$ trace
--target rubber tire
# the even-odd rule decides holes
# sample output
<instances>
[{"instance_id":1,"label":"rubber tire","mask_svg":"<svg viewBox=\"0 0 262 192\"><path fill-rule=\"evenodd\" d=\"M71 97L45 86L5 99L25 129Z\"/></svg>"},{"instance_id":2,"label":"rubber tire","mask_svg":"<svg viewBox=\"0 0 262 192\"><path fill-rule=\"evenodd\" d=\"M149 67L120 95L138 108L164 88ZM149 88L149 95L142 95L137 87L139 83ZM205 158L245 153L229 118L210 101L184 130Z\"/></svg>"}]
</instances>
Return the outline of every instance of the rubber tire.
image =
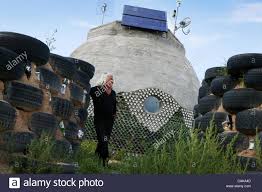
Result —
<instances>
[{"instance_id":1,"label":"rubber tire","mask_svg":"<svg viewBox=\"0 0 262 192\"><path fill-rule=\"evenodd\" d=\"M257 69L252 69L247 72L244 76L244 82L246 86L246 87L250 88L254 88L254 89L262 91L262 68L255 68Z\"/></svg>"},{"instance_id":2,"label":"rubber tire","mask_svg":"<svg viewBox=\"0 0 262 192\"><path fill-rule=\"evenodd\" d=\"M45 133L51 136L55 136L56 131L58 127L58 122L55 116L51 114L41 112L37 112L32 114L29 125L30 130L36 134L37 136L41 137L42 133Z\"/></svg>"},{"instance_id":3,"label":"rubber tire","mask_svg":"<svg viewBox=\"0 0 262 192\"><path fill-rule=\"evenodd\" d=\"M223 97L223 106L225 110L232 114L235 114L241 111L248 109L255 108L262 104L262 93L261 91L257 91L251 88L243 88L239 89L234 89L225 93Z\"/></svg>"},{"instance_id":4,"label":"rubber tire","mask_svg":"<svg viewBox=\"0 0 262 192\"><path fill-rule=\"evenodd\" d=\"M198 103L196 106L195 104L193 111L194 119L200 116L199 109L198 111L199 105Z\"/></svg>"},{"instance_id":5,"label":"rubber tire","mask_svg":"<svg viewBox=\"0 0 262 192\"><path fill-rule=\"evenodd\" d=\"M232 75L233 76L240 76L248 70L254 68L261 68L262 66L262 54L254 53L248 53L244 54L241 54L230 57L227 63L228 73Z\"/></svg>"},{"instance_id":6,"label":"rubber tire","mask_svg":"<svg viewBox=\"0 0 262 192\"><path fill-rule=\"evenodd\" d=\"M193 129L200 129L202 116L198 116L200 117L195 118L193 122L193 126L192 124Z\"/></svg>"},{"instance_id":7,"label":"rubber tire","mask_svg":"<svg viewBox=\"0 0 262 192\"><path fill-rule=\"evenodd\" d=\"M82 124L86 122L88 116L88 112L87 109L83 108L78 108L80 109L76 109L75 112L75 116L79 119L79 123Z\"/></svg>"},{"instance_id":8,"label":"rubber tire","mask_svg":"<svg viewBox=\"0 0 262 192\"><path fill-rule=\"evenodd\" d=\"M207 85L203 85L199 88L198 101L202 98L210 94L211 92L210 87Z\"/></svg>"},{"instance_id":9,"label":"rubber tire","mask_svg":"<svg viewBox=\"0 0 262 192\"><path fill-rule=\"evenodd\" d=\"M0 32L0 46L4 47L11 50L15 52L19 55L25 52L27 53L27 58L30 62L34 62L37 66L43 65L47 63L50 55L50 51L47 45L42 42L39 40L29 36L21 34L10 32Z\"/></svg>"},{"instance_id":10,"label":"rubber tire","mask_svg":"<svg viewBox=\"0 0 262 192\"><path fill-rule=\"evenodd\" d=\"M73 110L74 110L73 108L73 104L68 100L57 97L52 97L51 105L52 109L54 115L61 118L62 119L69 119L72 114Z\"/></svg>"},{"instance_id":11,"label":"rubber tire","mask_svg":"<svg viewBox=\"0 0 262 192\"><path fill-rule=\"evenodd\" d=\"M221 102L221 98L218 97L214 95L209 95L204 97L199 100L199 107L198 109L200 114L205 115L206 113L218 108L220 106Z\"/></svg>"},{"instance_id":12,"label":"rubber tire","mask_svg":"<svg viewBox=\"0 0 262 192\"><path fill-rule=\"evenodd\" d=\"M209 80L208 82L206 81L204 80L206 79L202 80L201 84L202 86L206 86L210 87L211 83Z\"/></svg>"},{"instance_id":13,"label":"rubber tire","mask_svg":"<svg viewBox=\"0 0 262 192\"><path fill-rule=\"evenodd\" d=\"M64 78L66 78L72 80L75 75L76 71L76 65L71 61L70 61L66 58L62 56L50 53L50 58L51 62L50 63L54 72L58 74Z\"/></svg>"},{"instance_id":14,"label":"rubber tire","mask_svg":"<svg viewBox=\"0 0 262 192\"><path fill-rule=\"evenodd\" d=\"M25 111L34 111L39 109L40 108L41 108L43 100L43 92L42 90L32 86L16 81L11 81L13 82L9 82L6 92L7 92L7 100L9 103L17 108L21 109Z\"/></svg>"},{"instance_id":15,"label":"rubber tire","mask_svg":"<svg viewBox=\"0 0 262 192\"><path fill-rule=\"evenodd\" d=\"M41 72L40 73L40 80L42 84L46 87L49 87L50 90L54 92L60 92L62 85L61 81L58 75L57 75L53 72L45 68L41 67L40 67L36 69L38 70L37 71Z\"/></svg>"},{"instance_id":16,"label":"rubber tire","mask_svg":"<svg viewBox=\"0 0 262 192\"><path fill-rule=\"evenodd\" d=\"M238 159L242 168L246 168L247 171L256 171L258 167L257 163L258 165L258 163L256 158L252 157L250 157L238 156Z\"/></svg>"},{"instance_id":17,"label":"rubber tire","mask_svg":"<svg viewBox=\"0 0 262 192\"><path fill-rule=\"evenodd\" d=\"M79 70L77 70L73 79L73 81L82 87L89 93L91 88L90 81L90 79L88 75L83 72Z\"/></svg>"},{"instance_id":18,"label":"rubber tire","mask_svg":"<svg viewBox=\"0 0 262 192\"><path fill-rule=\"evenodd\" d=\"M242 111L236 114L236 127L238 131L244 134L251 135L256 135L257 130L258 131L262 131L262 111L257 109L251 109L243 111Z\"/></svg>"},{"instance_id":19,"label":"rubber tire","mask_svg":"<svg viewBox=\"0 0 262 192\"><path fill-rule=\"evenodd\" d=\"M21 152L26 153L28 146L35 137L34 133L30 132L19 132L7 131L0 134L1 139L4 143L0 145L0 148L7 151L12 153L15 152Z\"/></svg>"},{"instance_id":20,"label":"rubber tire","mask_svg":"<svg viewBox=\"0 0 262 192\"><path fill-rule=\"evenodd\" d=\"M54 146L52 150L52 154L55 156L64 157L68 156L71 152L72 151L72 147L71 143L67 140L65 139L61 139L63 140L55 140L54 142Z\"/></svg>"},{"instance_id":21,"label":"rubber tire","mask_svg":"<svg viewBox=\"0 0 262 192\"><path fill-rule=\"evenodd\" d=\"M25 67L26 63L23 61L19 62L19 64L10 66L9 62L13 63L12 62L12 61L17 59L18 58L18 54L10 50L0 47L0 80L5 81L18 80L22 78L25 73Z\"/></svg>"},{"instance_id":22,"label":"rubber tire","mask_svg":"<svg viewBox=\"0 0 262 192\"><path fill-rule=\"evenodd\" d=\"M65 137L68 141L72 141L80 139L78 137L78 134L79 128L77 124L71 121L67 122L66 121L65 128Z\"/></svg>"},{"instance_id":23,"label":"rubber tire","mask_svg":"<svg viewBox=\"0 0 262 192\"><path fill-rule=\"evenodd\" d=\"M78 85L74 83L71 83L69 87L70 89L71 96L71 100L82 103L84 98L84 92L83 88Z\"/></svg>"},{"instance_id":24,"label":"rubber tire","mask_svg":"<svg viewBox=\"0 0 262 192\"><path fill-rule=\"evenodd\" d=\"M237 132L225 132L218 134L218 140L220 145L222 149L226 150L227 148L231 143L232 141L232 145L234 152L240 152L248 148L249 146L249 138L245 135L241 133ZM234 142L233 143L233 138L234 140L235 138Z\"/></svg>"},{"instance_id":25,"label":"rubber tire","mask_svg":"<svg viewBox=\"0 0 262 192\"><path fill-rule=\"evenodd\" d=\"M197 135L198 140L200 141L204 141L205 139L205 133L201 132L198 132Z\"/></svg>"},{"instance_id":26,"label":"rubber tire","mask_svg":"<svg viewBox=\"0 0 262 192\"><path fill-rule=\"evenodd\" d=\"M205 81L207 82L211 81L215 78L219 76L221 76L225 75L225 74L227 70L227 68L225 67L212 67L214 68L210 68L206 70L205 75Z\"/></svg>"},{"instance_id":27,"label":"rubber tire","mask_svg":"<svg viewBox=\"0 0 262 192\"><path fill-rule=\"evenodd\" d=\"M77 67L77 69L82 71L88 75L90 79L92 79L95 73L95 67L89 63L85 61L79 59L71 58L67 58L71 61L74 62Z\"/></svg>"},{"instance_id":28,"label":"rubber tire","mask_svg":"<svg viewBox=\"0 0 262 192\"><path fill-rule=\"evenodd\" d=\"M218 77L212 80L210 90L211 88L211 92L215 95L221 97L225 94L224 93L232 89L237 85L237 81L233 79L229 76L225 76L227 77Z\"/></svg>"},{"instance_id":29,"label":"rubber tire","mask_svg":"<svg viewBox=\"0 0 262 192\"><path fill-rule=\"evenodd\" d=\"M0 100L0 132L9 130L13 130L14 126L15 126L17 114L15 108L14 108L8 103L4 101Z\"/></svg>"},{"instance_id":30,"label":"rubber tire","mask_svg":"<svg viewBox=\"0 0 262 192\"><path fill-rule=\"evenodd\" d=\"M212 123L215 127L217 133L220 133L224 131L222 124L223 122L227 120L228 114L223 112L208 112L208 113L201 117L196 119L194 123L194 127L195 129L199 129L204 132L209 128Z\"/></svg>"}]
</instances>

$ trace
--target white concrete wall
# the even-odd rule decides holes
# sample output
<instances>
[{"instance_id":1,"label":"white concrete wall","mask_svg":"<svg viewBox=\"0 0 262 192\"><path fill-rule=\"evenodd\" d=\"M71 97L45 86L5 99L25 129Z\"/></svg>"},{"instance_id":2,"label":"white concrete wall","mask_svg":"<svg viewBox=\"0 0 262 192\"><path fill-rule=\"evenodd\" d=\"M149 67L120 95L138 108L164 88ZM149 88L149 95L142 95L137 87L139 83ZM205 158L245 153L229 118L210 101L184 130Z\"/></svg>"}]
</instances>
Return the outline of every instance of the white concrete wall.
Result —
<instances>
[{"instance_id":1,"label":"white concrete wall","mask_svg":"<svg viewBox=\"0 0 262 192\"><path fill-rule=\"evenodd\" d=\"M77 58L88 61L96 67L96 72L95 76L91 82L93 86L102 73L107 72L113 73L115 77L115 90L118 92L126 92L148 88L157 88L173 96L178 103L183 107L192 111L194 105L197 103L198 90L200 83L191 65L185 56L185 51L183 46L174 36L170 31L166 35L162 33L150 32L135 29L131 29L121 26L120 22L113 22L90 30L87 41L73 52L71 56Z\"/></svg>"}]
</instances>

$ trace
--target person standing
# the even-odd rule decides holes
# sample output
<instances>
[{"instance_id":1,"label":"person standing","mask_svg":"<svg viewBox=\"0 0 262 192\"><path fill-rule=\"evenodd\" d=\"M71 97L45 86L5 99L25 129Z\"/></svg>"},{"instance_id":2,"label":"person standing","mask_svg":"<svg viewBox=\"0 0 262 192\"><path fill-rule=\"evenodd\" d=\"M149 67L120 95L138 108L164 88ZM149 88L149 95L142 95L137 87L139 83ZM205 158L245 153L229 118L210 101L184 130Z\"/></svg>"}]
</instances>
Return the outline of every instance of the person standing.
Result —
<instances>
[{"instance_id":1,"label":"person standing","mask_svg":"<svg viewBox=\"0 0 262 192\"><path fill-rule=\"evenodd\" d=\"M109 73L104 73L101 77L97 84L97 86L91 88L90 94L92 98L94 106L94 125L96 132L98 142L97 145L95 153L99 156L99 158L103 160L103 166L105 166L107 161L109 157L108 143L111 135L116 115L116 93L113 89L114 79L113 80L113 75Z\"/></svg>"}]
</instances>

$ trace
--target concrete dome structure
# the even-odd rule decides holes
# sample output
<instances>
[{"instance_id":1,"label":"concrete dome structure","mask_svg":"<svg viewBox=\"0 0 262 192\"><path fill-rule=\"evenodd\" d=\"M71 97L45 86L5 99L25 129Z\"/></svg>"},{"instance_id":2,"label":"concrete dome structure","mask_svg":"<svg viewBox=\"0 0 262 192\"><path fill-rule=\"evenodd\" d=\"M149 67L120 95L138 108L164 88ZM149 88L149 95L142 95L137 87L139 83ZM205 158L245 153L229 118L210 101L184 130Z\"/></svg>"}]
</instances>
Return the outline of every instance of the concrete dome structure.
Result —
<instances>
[{"instance_id":1,"label":"concrete dome structure","mask_svg":"<svg viewBox=\"0 0 262 192\"><path fill-rule=\"evenodd\" d=\"M93 86L103 72L112 72L116 80L114 85L116 92L129 92L143 89L154 88L162 91L170 95L176 100L179 105L188 110L192 111L194 106L197 102L198 90L200 84L195 72L185 55L185 51L184 47L174 35L169 31L165 33L154 31L141 30L136 28L130 28L121 25L121 22L117 21L91 29L88 35L87 41L73 52L71 56L75 58L81 59L91 63L96 67L96 71L95 76L91 82Z\"/></svg>"}]
</instances>

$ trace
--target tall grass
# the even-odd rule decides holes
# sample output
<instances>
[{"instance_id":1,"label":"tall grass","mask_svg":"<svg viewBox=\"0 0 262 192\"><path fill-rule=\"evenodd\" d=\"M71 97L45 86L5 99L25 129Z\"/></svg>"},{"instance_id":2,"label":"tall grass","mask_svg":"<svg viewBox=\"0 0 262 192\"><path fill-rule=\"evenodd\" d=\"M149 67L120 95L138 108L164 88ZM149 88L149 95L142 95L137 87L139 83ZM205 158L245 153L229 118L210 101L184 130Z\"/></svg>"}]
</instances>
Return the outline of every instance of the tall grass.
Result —
<instances>
[{"instance_id":1,"label":"tall grass","mask_svg":"<svg viewBox=\"0 0 262 192\"><path fill-rule=\"evenodd\" d=\"M130 174L213 174L236 173L238 174L245 173L246 169L240 164L239 159L233 149L234 140L228 145L226 149L221 147L217 134L214 128L209 128L205 134L204 138L199 138L199 130L193 130L188 135L184 135L186 127L182 127L179 135L169 139L166 143L156 148L153 147L143 154L133 154L124 150L116 153L111 157L121 162L105 168L103 167L101 162L95 153L96 146L95 142L86 141L82 142L79 151L73 156L68 157L71 161L78 162L79 166L78 173L107 173ZM66 161L64 158L58 158L60 154L53 154L53 147L54 143L53 140L45 135L43 135L40 139L34 140L29 147L29 152L27 158L31 161L27 162L27 170L23 170L24 172L31 173L45 173L50 172L55 173L59 173L59 170L50 170L50 167L45 164L49 162ZM259 151L257 154L261 154Z\"/></svg>"},{"instance_id":2,"label":"tall grass","mask_svg":"<svg viewBox=\"0 0 262 192\"><path fill-rule=\"evenodd\" d=\"M122 162L116 166L112 166L108 168L103 168L94 154L95 147L95 143L86 142L81 146L80 153L78 157L80 168L79 173L108 173L133 174L212 174L235 173L240 174L245 173L245 169L240 164L237 154L234 153L233 146L234 140L230 143L226 149L222 149L219 143L216 132L213 128L207 130L204 139L199 138L198 131L196 130L191 132L191 134L186 138L182 129L177 140L167 143L158 148L152 148L142 155L139 155L127 153L124 156L121 151L121 158L117 158Z\"/></svg>"},{"instance_id":3,"label":"tall grass","mask_svg":"<svg viewBox=\"0 0 262 192\"><path fill-rule=\"evenodd\" d=\"M99 159L95 154L96 144L94 141L84 141L86 142L82 142L82 143L78 152L77 151L76 160L78 161L79 167L79 172L82 173L88 174L89 173L102 173L104 172L104 168L102 167L102 163Z\"/></svg>"},{"instance_id":4,"label":"tall grass","mask_svg":"<svg viewBox=\"0 0 262 192\"><path fill-rule=\"evenodd\" d=\"M197 130L192 132L191 137L185 138L181 137L174 143L170 145L168 143L164 145L161 149L152 149L142 156L140 157L129 156L125 161L120 168L120 173L131 174L212 174L235 173L244 173L245 169L241 167L241 166L236 154L235 155L233 151L232 144L228 146L226 150L221 149L219 142L215 133L214 129L211 128L206 132L205 139L199 139Z\"/></svg>"},{"instance_id":5,"label":"tall grass","mask_svg":"<svg viewBox=\"0 0 262 192\"><path fill-rule=\"evenodd\" d=\"M262 149L262 144L261 137L260 139L261 135L261 133L260 133L260 138L258 131L255 138L255 144L256 156L257 162L256 160L257 170L260 170L261 172L262 168L262 150L261 147Z\"/></svg>"},{"instance_id":6,"label":"tall grass","mask_svg":"<svg viewBox=\"0 0 262 192\"><path fill-rule=\"evenodd\" d=\"M55 165L55 163L60 162L67 162L71 160L72 160L72 156L69 154L61 154L60 152L56 151L55 145L54 138L45 133L43 133L40 138L37 138L33 139L30 145L28 145L28 150L26 156L20 156L22 155L14 156L13 159L14 164L13 169L13 171L17 173L60 173L61 171L61 167Z\"/></svg>"}]
</instances>

